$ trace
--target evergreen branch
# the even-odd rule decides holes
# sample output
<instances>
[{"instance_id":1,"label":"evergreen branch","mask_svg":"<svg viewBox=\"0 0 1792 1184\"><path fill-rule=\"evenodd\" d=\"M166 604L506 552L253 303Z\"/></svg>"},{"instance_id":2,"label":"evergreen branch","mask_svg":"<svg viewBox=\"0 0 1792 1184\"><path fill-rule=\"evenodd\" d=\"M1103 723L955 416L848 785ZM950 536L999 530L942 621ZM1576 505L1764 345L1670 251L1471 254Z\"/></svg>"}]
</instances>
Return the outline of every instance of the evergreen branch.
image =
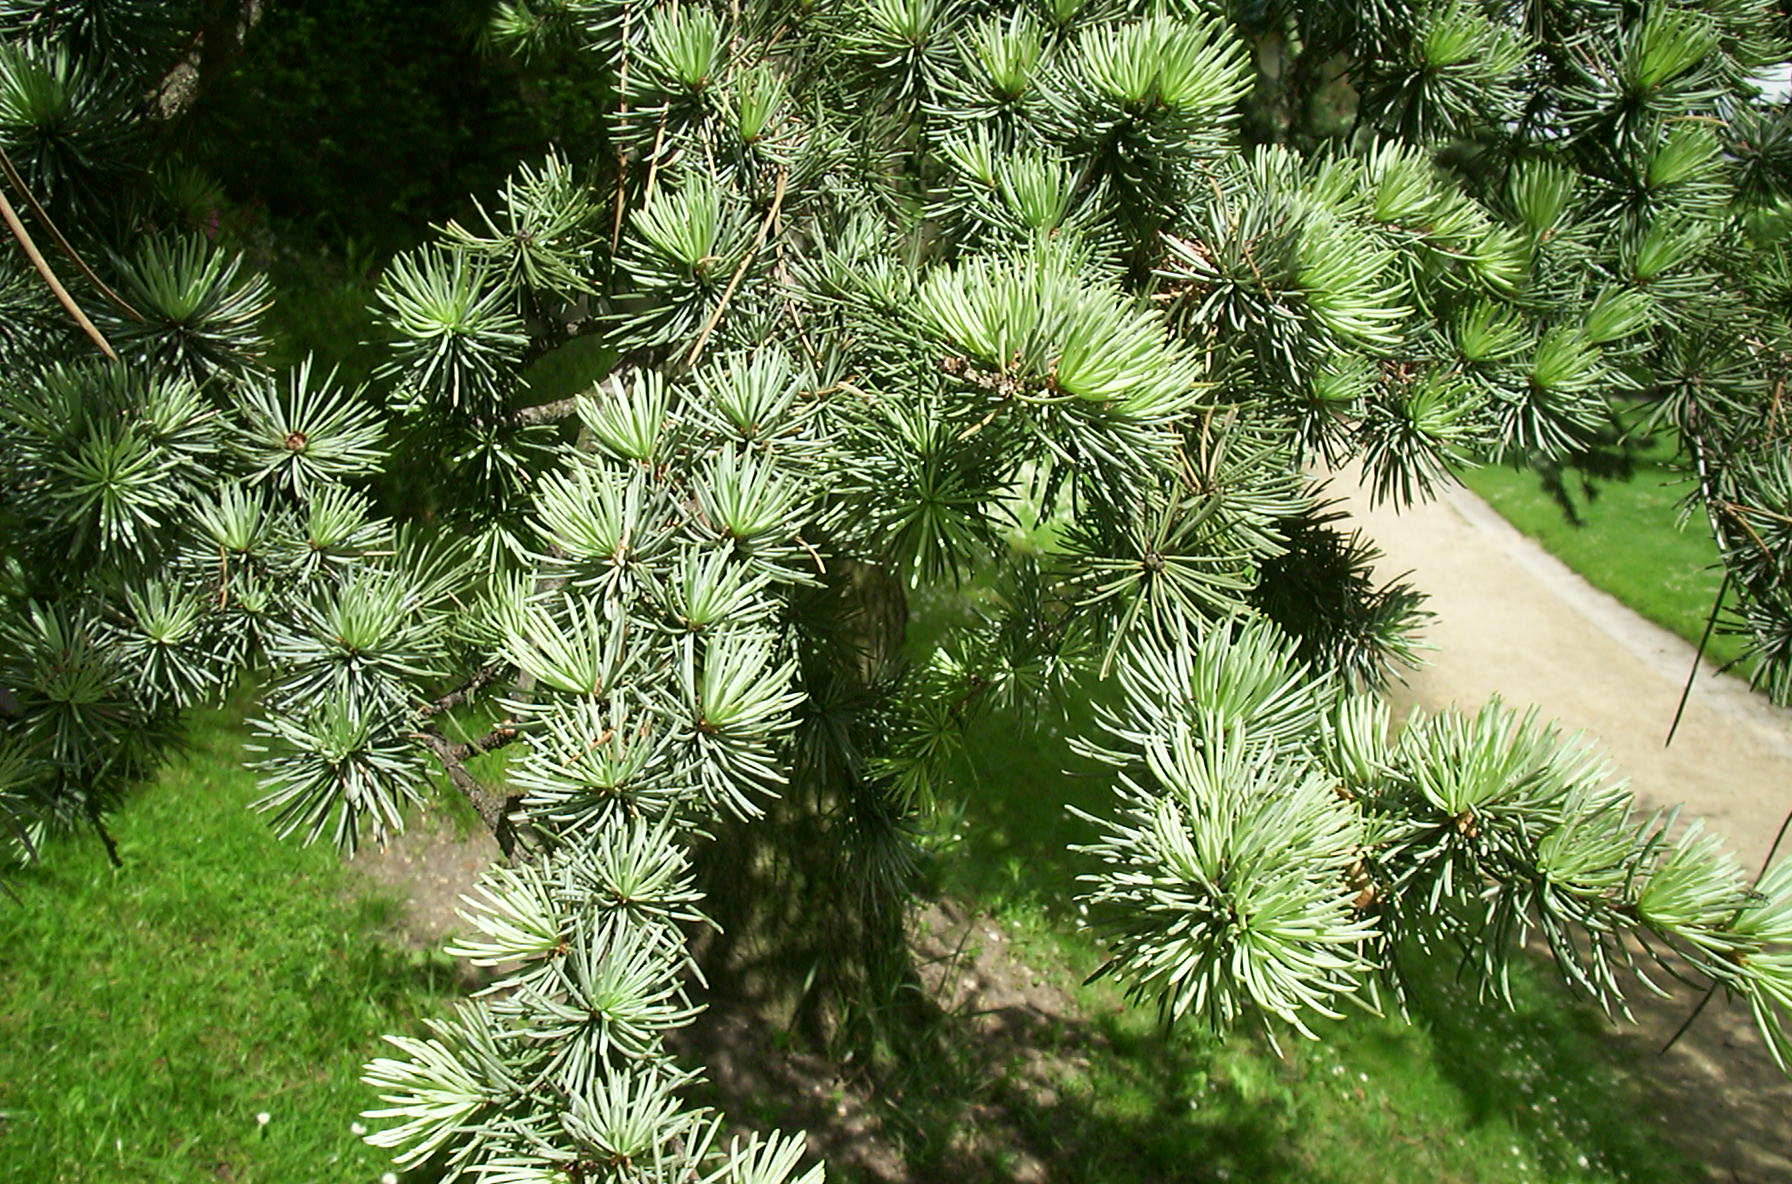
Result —
<instances>
[{"instance_id":1,"label":"evergreen branch","mask_svg":"<svg viewBox=\"0 0 1792 1184\"><path fill-rule=\"evenodd\" d=\"M1716 503L1722 512L1734 522L1744 532L1770 565L1777 565L1780 561L1773 549L1769 547L1752 524L1747 520L1746 513L1757 513L1770 517L1783 517L1764 510L1756 510L1720 499Z\"/></svg>"},{"instance_id":2,"label":"evergreen branch","mask_svg":"<svg viewBox=\"0 0 1792 1184\"><path fill-rule=\"evenodd\" d=\"M620 362L610 373L587 390L564 398L520 409L510 414L509 421L513 426L528 427L560 422L574 417L577 413L580 400L603 391L606 384L613 384L613 389L618 389L632 374L636 368L633 362Z\"/></svg>"},{"instance_id":3,"label":"evergreen branch","mask_svg":"<svg viewBox=\"0 0 1792 1184\"><path fill-rule=\"evenodd\" d=\"M630 29L634 13L633 7L625 8L622 22L621 59L618 70L617 92L619 97L618 121L626 121L629 113L628 90L628 78L631 60L628 50ZM628 154L625 148L617 153L617 170L610 251L614 255L620 242L626 203L626 188L628 168Z\"/></svg>"},{"instance_id":4,"label":"evergreen branch","mask_svg":"<svg viewBox=\"0 0 1792 1184\"><path fill-rule=\"evenodd\" d=\"M502 673L507 668L503 664L493 663L483 667L454 690L419 709L419 715L426 718L448 711L463 704L475 696Z\"/></svg>"},{"instance_id":5,"label":"evergreen branch","mask_svg":"<svg viewBox=\"0 0 1792 1184\"><path fill-rule=\"evenodd\" d=\"M507 723L494 727L477 739L452 746L455 754L462 759L485 754L515 742L521 735L519 728Z\"/></svg>"},{"instance_id":6,"label":"evergreen branch","mask_svg":"<svg viewBox=\"0 0 1792 1184\"><path fill-rule=\"evenodd\" d=\"M581 316L569 321L557 321L538 314L539 319L550 321L551 329L544 335L533 337L519 356L517 365L519 370L527 370L532 364L575 339L595 333L602 329L604 323L601 317L594 315ZM531 292L529 298L533 304L538 302L535 294Z\"/></svg>"},{"instance_id":7,"label":"evergreen branch","mask_svg":"<svg viewBox=\"0 0 1792 1184\"><path fill-rule=\"evenodd\" d=\"M1690 1029L1712 1000L1721 984L1715 977L1705 991L1697 1004L1658 1051L1657 1055L1666 1055ZM1749 894L1754 895L1792 825L1792 812L1788 812L1783 820L1767 853L1749 888Z\"/></svg>"},{"instance_id":8,"label":"evergreen branch","mask_svg":"<svg viewBox=\"0 0 1792 1184\"><path fill-rule=\"evenodd\" d=\"M762 246L771 227L778 218L786 191L789 171L785 168L779 168L772 204L753 241L731 278L716 306L703 326L685 359L685 367L692 366L712 332L718 323L749 266Z\"/></svg>"},{"instance_id":9,"label":"evergreen branch","mask_svg":"<svg viewBox=\"0 0 1792 1184\"><path fill-rule=\"evenodd\" d=\"M564 421L576 415L579 394L557 400L520 409L509 417L510 423L517 427L537 426Z\"/></svg>"}]
</instances>

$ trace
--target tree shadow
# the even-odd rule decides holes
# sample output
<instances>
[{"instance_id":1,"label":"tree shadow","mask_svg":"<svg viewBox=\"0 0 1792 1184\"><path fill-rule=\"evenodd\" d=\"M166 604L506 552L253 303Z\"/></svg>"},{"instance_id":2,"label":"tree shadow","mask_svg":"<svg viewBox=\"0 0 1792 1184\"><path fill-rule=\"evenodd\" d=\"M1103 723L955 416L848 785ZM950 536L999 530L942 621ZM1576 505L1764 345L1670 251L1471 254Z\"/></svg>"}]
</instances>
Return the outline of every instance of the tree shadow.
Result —
<instances>
[{"instance_id":1,"label":"tree shadow","mask_svg":"<svg viewBox=\"0 0 1792 1184\"><path fill-rule=\"evenodd\" d=\"M1414 1137L1438 1143L1443 1136L1400 1131L1399 1112L1436 1127L1466 1118L1469 1136L1504 1154L1515 1144L1550 1178L1620 1178L1661 1182L1685 1180L1696 1162L1712 1163L1718 1135L1675 1139L1656 1116L1672 1113L1685 1101L1662 1094L1648 1065L1612 1039L1603 1017L1557 983L1553 967L1530 958L1515 976L1516 1008L1510 1012L1454 979L1454 964L1420 967L1409 1029L1397 1020L1350 1019L1324 1026L1319 1054L1290 1045L1274 1086L1287 1100L1262 1102L1236 1130L1177 1116L1178 1159L1158 1162L1139 1179L1206 1179L1187 1166L1209 1155L1235 1179L1274 1180L1282 1172L1316 1178L1298 1151L1251 1159L1304 1122L1327 1121L1326 1091L1360 1107L1380 1107L1390 1127L1389 1144L1413 1162L1462 1162L1440 1148L1404 1150ZM943 841L954 861L937 860L935 886L998 912L1072 928L1075 875L1089 869L1068 847L1089 839L1089 829L1070 809L1101 815L1111 809L1111 780L1090 762L1073 757L1057 733L1088 734L1094 710L1080 695L1063 722L991 718L971 736L962 785L963 815L950 821ZM1169 1040L1148 1049L1130 1047L1109 1033L1108 1074L1146 1074L1137 1093L1157 1098L1160 1110L1190 1101L1190 1081L1215 1082L1234 1066L1220 1053ZM1053 1136L1105 1126L1108 1133L1149 1147L1153 1117L1127 1133L1136 1118L1109 1098L1084 1096L1074 1108L1065 1096L1048 1108L1017 1106L1022 1131L1040 1116ZM1060 1030L1100 1037L1105 1018L1092 1026L1055 1020L1041 1032L1048 1041ZM1334 1081L1346 1064L1401 1088ZM1236 1116L1244 1099L1234 1098L1204 1109ZM1051 1179L1116 1178L1110 1166L1103 1177L1056 1170ZM1375 1179L1373 1163L1347 1170L1351 1179ZM1373 1120L1339 1139L1363 1139ZM1278 1063L1265 1054L1257 1058L1258 1074Z\"/></svg>"},{"instance_id":2,"label":"tree shadow","mask_svg":"<svg viewBox=\"0 0 1792 1184\"><path fill-rule=\"evenodd\" d=\"M964 933L987 933L988 921L938 908L931 915L945 926L922 937L923 991L943 991L928 1023L905 1028L905 1044L882 1055L837 1061L799 1046L745 1002L712 1000L709 1012L676 1042L680 1053L705 1065L710 1077L694 1099L720 1107L742 1128L807 1130L810 1154L828 1163L829 1179L891 1184L925 1181L1102 1181L1106 1182L1311 1181L1321 1184L1340 1179L1299 1154L1299 1102L1283 1082L1227 1073L1211 1048L1173 1033L1144 1032L1125 1014L1089 1017L1065 1005L1061 991L992 942L965 953Z\"/></svg>"},{"instance_id":3,"label":"tree shadow","mask_svg":"<svg viewBox=\"0 0 1792 1184\"><path fill-rule=\"evenodd\" d=\"M1508 1009L1437 961L1413 961L1410 1019L1430 1037L1432 1066L1456 1090L1474 1123L1504 1120L1523 1140L1547 1180L1601 1174L1629 1180L1680 1182L1697 1169L1651 1117L1664 1114L1646 1064L1611 1041L1609 1022L1583 998L1568 991L1547 957L1535 949L1523 956L1511 975L1513 1006ZM1370 1036L1392 1037L1385 1027Z\"/></svg>"},{"instance_id":4,"label":"tree shadow","mask_svg":"<svg viewBox=\"0 0 1792 1184\"><path fill-rule=\"evenodd\" d=\"M1600 1045L1625 1074L1633 1104L1662 1141L1704 1168L1712 1179L1756 1183L1792 1181L1792 1136L1786 1121L1792 1110L1792 1080L1773 1062L1746 1003L1719 993L1671 1048L1663 1048L1698 1004L1693 990L1682 986L1666 999L1638 988L1629 1000L1635 1021L1606 1022L1582 1003L1577 1006L1597 1030ZM1679 967L1684 979L1698 981L1689 967ZM1653 971L1655 981L1678 987Z\"/></svg>"}]
</instances>

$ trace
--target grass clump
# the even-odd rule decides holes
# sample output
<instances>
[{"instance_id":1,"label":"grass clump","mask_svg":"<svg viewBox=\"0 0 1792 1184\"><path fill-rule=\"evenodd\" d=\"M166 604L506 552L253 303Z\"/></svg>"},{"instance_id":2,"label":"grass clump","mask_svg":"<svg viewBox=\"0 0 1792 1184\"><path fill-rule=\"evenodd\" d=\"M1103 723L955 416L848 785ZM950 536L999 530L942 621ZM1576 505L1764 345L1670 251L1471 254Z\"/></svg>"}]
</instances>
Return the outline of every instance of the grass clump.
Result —
<instances>
[{"instance_id":1,"label":"grass clump","mask_svg":"<svg viewBox=\"0 0 1792 1184\"><path fill-rule=\"evenodd\" d=\"M253 776L241 768L240 727L228 716L211 713L194 724L193 746L113 817L124 868L112 869L97 841L84 834L55 842L40 863L8 878L20 900L0 902L0 1181L43 1182L374 1181L387 1169L388 1155L364 1144L350 1126L373 1098L358 1078L363 1061L379 1052L378 1032L410 1030L462 992L452 962L402 951L380 937L397 909L392 901L353 893L333 850L280 843L245 805L259 795Z\"/></svg>"}]
</instances>

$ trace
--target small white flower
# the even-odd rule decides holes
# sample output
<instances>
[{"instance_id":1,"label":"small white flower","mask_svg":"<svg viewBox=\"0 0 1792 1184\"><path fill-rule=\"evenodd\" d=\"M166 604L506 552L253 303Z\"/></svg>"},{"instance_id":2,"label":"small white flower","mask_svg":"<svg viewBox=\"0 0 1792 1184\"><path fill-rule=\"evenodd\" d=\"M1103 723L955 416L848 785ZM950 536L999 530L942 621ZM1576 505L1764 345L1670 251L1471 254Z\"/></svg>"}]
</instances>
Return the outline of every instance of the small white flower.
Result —
<instances>
[{"instance_id":1,"label":"small white flower","mask_svg":"<svg viewBox=\"0 0 1792 1184\"><path fill-rule=\"evenodd\" d=\"M363 1136L367 1133L368 1128L362 1122L357 1121L350 1123L350 1130L352 1134L358 1137Z\"/></svg>"},{"instance_id":2,"label":"small white flower","mask_svg":"<svg viewBox=\"0 0 1792 1184\"><path fill-rule=\"evenodd\" d=\"M264 1127L268 1125L271 1120L271 1115L266 1111L261 1111L256 1114L255 1119L258 1126Z\"/></svg>"},{"instance_id":3,"label":"small white flower","mask_svg":"<svg viewBox=\"0 0 1792 1184\"><path fill-rule=\"evenodd\" d=\"M379 1184L398 1184L398 1179L395 1173L391 1172L382 1173Z\"/></svg>"},{"instance_id":4,"label":"small white flower","mask_svg":"<svg viewBox=\"0 0 1792 1184\"><path fill-rule=\"evenodd\" d=\"M1577 1155L1577 1164L1580 1168L1585 1169L1589 1166L1589 1158L1584 1154Z\"/></svg>"}]
</instances>

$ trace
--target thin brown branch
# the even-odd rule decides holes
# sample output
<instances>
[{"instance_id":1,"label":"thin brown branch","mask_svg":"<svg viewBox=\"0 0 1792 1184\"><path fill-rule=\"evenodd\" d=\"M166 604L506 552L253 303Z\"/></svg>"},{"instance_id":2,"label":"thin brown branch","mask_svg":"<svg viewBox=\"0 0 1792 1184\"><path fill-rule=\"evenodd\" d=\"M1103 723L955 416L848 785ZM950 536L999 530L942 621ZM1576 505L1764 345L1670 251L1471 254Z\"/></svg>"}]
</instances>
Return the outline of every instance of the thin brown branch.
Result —
<instances>
[{"instance_id":1,"label":"thin brown branch","mask_svg":"<svg viewBox=\"0 0 1792 1184\"><path fill-rule=\"evenodd\" d=\"M1747 534L1749 538L1770 564L1778 562L1775 552L1766 543L1741 511L1746 508L1727 501L1720 501L1718 504L1731 520Z\"/></svg>"},{"instance_id":2,"label":"thin brown branch","mask_svg":"<svg viewBox=\"0 0 1792 1184\"><path fill-rule=\"evenodd\" d=\"M732 276L717 305L702 328L685 359L686 368L693 364L716 326L748 268L762 246L772 226L778 218L786 191L789 170L780 168L777 178L772 204L746 254Z\"/></svg>"},{"instance_id":3,"label":"thin brown branch","mask_svg":"<svg viewBox=\"0 0 1792 1184\"><path fill-rule=\"evenodd\" d=\"M520 409L510 415L510 421L514 426L527 427L562 421L576 416L579 394L546 403Z\"/></svg>"},{"instance_id":4,"label":"thin brown branch","mask_svg":"<svg viewBox=\"0 0 1792 1184\"><path fill-rule=\"evenodd\" d=\"M1733 502L1724 502L1725 509L1735 516L1752 515L1787 524L1792 524L1792 515L1783 514L1763 507L1755 507Z\"/></svg>"},{"instance_id":5,"label":"thin brown branch","mask_svg":"<svg viewBox=\"0 0 1792 1184\"><path fill-rule=\"evenodd\" d=\"M118 361L118 355L104 336L81 309L57 278L26 230L4 193L0 191L0 215L40 276L50 288L63 308L109 360Z\"/></svg>"},{"instance_id":6,"label":"thin brown branch","mask_svg":"<svg viewBox=\"0 0 1792 1184\"><path fill-rule=\"evenodd\" d=\"M628 159L626 153L617 153L617 179L614 195L612 229L610 251L613 257L618 248L622 231L626 197L625 193Z\"/></svg>"},{"instance_id":7,"label":"thin brown branch","mask_svg":"<svg viewBox=\"0 0 1792 1184\"><path fill-rule=\"evenodd\" d=\"M412 735L437 758L455 789L467 798L491 833L507 859L515 856L516 832L509 811L513 795L488 788L469 772L463 763L467 746L454 744L435 732L419 732Z\"/></svg>"},{"instance_id":8,"label":"thin brown branch","mask_svg":"<svg viewBox=\"0 0 1792 1184\"><path fill-rule=\"evenodd\" d=\"M1729 590L1733 577L1733 572L1726 569L1722 582L1712 604L1704 630L1695 652L1694 660L1684 683L1677 707L1664 741L1664 747L1671 746L1689 700L1691 691L1720 613L1723 602Z\"/></svg>"},{"instance_id":9,"label":"thin brown branch","mask_svg":"<svg viewBox=\"0 0 1792 1184\"><path fill-rule=\"evenodd\" d=\"M68 241L18 173L3 148L0 148L0 171L24 201L32 215L49 234L58 247L102 296L109 300L128 316L139 323L145 323L145 317L100 279Z\"/></svg>"},{"instance_id":10,"label":"thin brown branch","mask_svg":"<svg viewBox=\"0 0 1792 1184\"><path fill-rule=\"evenodd\" d=\"M619 245L625 206L625 196L628 167L628 155L626 150L619 150L617 157L617 175L614 199L614 210L610 252L613 257ZM628 89L630 58L626 47L630 44L630 22L633 9L625 9L621 34L622 52L616 93L620 96L618 118L620 124L626 124L629 112Z\"/></svg>"},{"instance_id":11,"label":"thin brown branch","mask_svg":"<svg viewBox=\"0 0 1792 1184\"><path fill-rule=\"evenodd\" d=\"M654 141L649 153L648 170L642 192L644 198L651 198L656 189L658 172L660 165L660 155L664 140L667 118L667 114L662 112L658 124Z\"/></svg>"},{"instance_id":12,"label":"thin brown branch","mask_svg":"<svg viewBox=\"0 0 1792 1184\"><path fill-rule=\"evenodd\" d=\"M579 400L590 395L602 393L606 384L623 382L635 369L633 363L621 363L607 375L585 391L565 398L517 410L509 416L510 423L519 428L563 421L574 417L577 413Z\"/></svg>"},{"instance_id":13,"label":"thin brown branch","mask_svg":"<svg viewBox=\"0 0 1792 1184\"><path fill-rule=\"evenodd\" d=\"M426 718L458 707L476 695L508 668L502 664L492 664L483 667L455 689L420 709L419 714Z\"/></svg>"},{"instance_id":14,"label":"thin brown branch","mask_svg":"<svg viewBox=\"0 0 1792 1184\"><path fill-rule=\"evenodd\" d=\"M520 737L520 730L515 726L507 722L495 726L484 735L474 740L452 746L455 755L462 759L485 754L513 743Z\"/></svg>"}]
</instances>

